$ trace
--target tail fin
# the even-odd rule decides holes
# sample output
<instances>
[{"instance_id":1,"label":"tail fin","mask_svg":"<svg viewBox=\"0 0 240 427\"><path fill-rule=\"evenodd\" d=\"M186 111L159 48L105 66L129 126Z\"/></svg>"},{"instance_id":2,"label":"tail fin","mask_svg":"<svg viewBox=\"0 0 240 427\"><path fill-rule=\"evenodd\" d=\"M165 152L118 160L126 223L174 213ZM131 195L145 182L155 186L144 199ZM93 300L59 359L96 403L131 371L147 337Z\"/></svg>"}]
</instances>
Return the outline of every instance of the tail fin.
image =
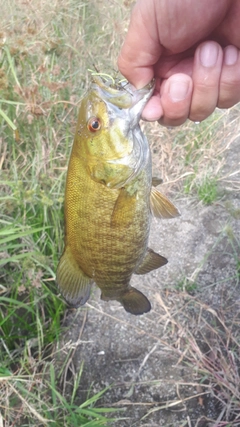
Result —
<instances>
[{"instance_id":1,"label":"tail fin","mask_svg":"<svg viewBox=\"0 0 240 427\"><path fill-rule=\"evenodd\" d=\"M93 283L92 279L87 276L81 269L78 265L73 257L69 248L67 247L61 257L59 264L57 268L56 279L57 284L62 295L68 304L73 307L77 307L85 304L88 299L90 295L91 284Z\"/></svg>"},{"instance_id":2,"label":"tail fin","mask_svg":"<svg viewBox=\"0 0 240 427\"><path fill-rule=\"evenodd\" d=\"M132 287L130 287L123 295L119 300L123 306L126 311L134 315L141 315L141 314L149 312L151 309L151 305L149 301L143 293Z\"/></svg>"}]
</instances>

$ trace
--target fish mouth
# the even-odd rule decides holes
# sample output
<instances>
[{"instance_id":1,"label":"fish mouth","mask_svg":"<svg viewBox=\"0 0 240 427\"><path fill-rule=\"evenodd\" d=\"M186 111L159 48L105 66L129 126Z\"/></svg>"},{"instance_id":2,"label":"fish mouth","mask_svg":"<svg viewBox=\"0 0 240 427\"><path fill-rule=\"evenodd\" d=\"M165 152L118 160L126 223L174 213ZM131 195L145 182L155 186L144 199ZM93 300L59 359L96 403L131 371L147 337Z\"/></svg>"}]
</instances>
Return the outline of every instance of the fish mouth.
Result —
<instances>
[{"instance_id":1,"label":"fish mouth","mask_svg":"<svg viewBox=\"0 0 240 427\"><path fill-rule=\"evenodd\" d=\"M139 121L143 109L146 104L150 98L154 90L155 86L155 81L153 78L147 85L140 89L137 89L131 84L125 80L119 80L109 79L104 82L100 76L93 76L93 89L97 91L99 97L103 99L107 104L111 104L117 107L121 110L127 110L132 112L132 118L137 116Z\"/></svg>"}]
</instances>

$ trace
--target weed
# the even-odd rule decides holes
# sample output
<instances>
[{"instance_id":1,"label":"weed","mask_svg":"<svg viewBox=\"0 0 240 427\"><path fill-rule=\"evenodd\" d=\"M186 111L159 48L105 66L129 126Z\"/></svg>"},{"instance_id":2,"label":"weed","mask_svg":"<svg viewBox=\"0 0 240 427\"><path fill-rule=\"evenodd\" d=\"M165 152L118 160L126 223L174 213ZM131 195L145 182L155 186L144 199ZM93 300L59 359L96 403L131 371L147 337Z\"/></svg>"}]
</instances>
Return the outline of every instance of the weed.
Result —
<instances>
[{"instance_id":1,"label":"weed","mask_svg":"<svg viewBox=\"0 0 240 427\"><path fill-rule=\"evenodd\" d=\"M191 176L187 176L185 180L184 187L184 191L186 194L190 194L195 192L199 200L203 202L203 204L209 205L210 204L217 200L218 196L218 194L217 177L212 177L208 175L207 176L201 177L201 179L196 178L198 177Z\"/></svg>"},{"instance_id":2,"label":"weed","mask_svg":"<svg viewBox=\"0 0 240 427\"><path fill-rule=\"evenodd\" d=\"M177 285L176 283L176 289L183 291L192 295L197 289L197 283L185 277L183 277L182 280L181 279Z\"/></svg>"}]
</instances>

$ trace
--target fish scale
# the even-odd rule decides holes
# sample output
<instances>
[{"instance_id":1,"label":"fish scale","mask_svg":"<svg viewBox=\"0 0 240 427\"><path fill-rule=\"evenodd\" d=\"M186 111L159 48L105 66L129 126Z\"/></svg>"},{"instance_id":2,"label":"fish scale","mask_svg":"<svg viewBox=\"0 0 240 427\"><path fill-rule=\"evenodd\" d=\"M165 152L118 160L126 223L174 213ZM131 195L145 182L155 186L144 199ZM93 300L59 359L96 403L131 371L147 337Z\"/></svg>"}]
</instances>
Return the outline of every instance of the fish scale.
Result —
<instances>
[{"instance_id":1,"label":"fish scale","mask_svg":"<svg viewBox=\"0 0 240 427\"><path fill-rule=\"evenodd\" d=\"M148 228L148 223L147 218L149 214L149 206L145 221L144 223L142 212L139 212L139 219L132 220L132 209L129 205L129 212L125 212L125 217L129 218L130 222L127 226L127 234L125 227L117 227L111 225L111 219L113 210L120 191L115 192L103 186L101 189L92 188L78 212L77 223L71 222L71 226L69 226L69 234L74 236L71 240L71 246L74 252L78 254L79 263L84 271L90 276L94 270L94 278L100 283L104 283L106 287L113 285L113 273L115 285L118 281L125 282L132 273L132 271L138 259L145 251L147 241L145 236L139 230L143 227ZM81 227L81 240L78 240L78 234L73 231ZM86 205L92 206L92 209L88 211L88 216L84 216L84 212L88 209ZM99 185L94 182L94 187ZM108 192L112 196L111 201ZM119 223L123 222L120 217ZM69 205L72 205L69 199ZM134 239L134 246L132 243Z\"/></svg>"}]
</instances>

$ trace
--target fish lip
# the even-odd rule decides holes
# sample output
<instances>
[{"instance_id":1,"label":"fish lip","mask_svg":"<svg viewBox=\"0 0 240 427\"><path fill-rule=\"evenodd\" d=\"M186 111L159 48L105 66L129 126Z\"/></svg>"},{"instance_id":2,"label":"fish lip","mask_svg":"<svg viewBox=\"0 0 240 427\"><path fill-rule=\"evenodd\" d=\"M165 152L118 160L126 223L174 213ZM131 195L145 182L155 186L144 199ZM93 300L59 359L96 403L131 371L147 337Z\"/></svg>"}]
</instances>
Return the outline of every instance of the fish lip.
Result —
<instances>
[{"instance_id":1,"label":"fish lip","mask_svg":"<svg viewBox=\"0 0 240 427\"><path fill-rule=\"evenodd\" d=\"M152 95L155 88L156 79L153 79L141 89L137 89L130 83L126 81L116 82L114 88L113 85L114 80L109 80L105 82L98 76L94 76L92 89L96 92L96 95L106 103L109 113L109 118L116 116L121 119L121 129L124 137L128 138L130 133L132 132L138 127L142 112L145 106Z\"/></svg>"},{"instance_id":2,"label":"fish lip","mask_svg":"<svg viewBox=\"0 0 240 427\"><path fill-rule=\"evenodd\" d=\"M136 89L131 83L123 81L118 82L110 79L104 82L99 76L94 76L92 80L93 82L93 89L97 92L99 97L104 100L107 104L111 104L121 109L134 110L133 114L137 114L140 120L141 113L144 107L153 93L155 86L155 79L153 79L146 85L140 89Z\"/></svg>"},{"instance_id":3,"label":"fish lip","mask_svg":"<svg viewBox=\"0 0 240 427\"><path fill-rule=\"evenodd\" d=\"M116 81L110 79L104 82L99 76L93 76L93 82L91 90L93 89L96 93L98 97L106 103L109 113L110 121L111 123L111 117L118 117L121 122L121 129L122 133L125 138L131 137L131 133L138 127L142 112L145 106L152 95L155 88L156 81L153 79L141 89L137 89L130 83L126 81Z\"/></svg>"},{"instance_id":4,"label":"fish lip","mask_svg":"<svg viewBox=\"0 0 240 427\"><path fill-rule=\"evenodd\" d=\"M139 123L143 109L151 97L154 91L155 87L155 79L153 79L153 80L141 89L136 89L132 84L128 83L129 86L132 91L132 105L130 109L129 110L130 124L130 128L133 129L137 127Z\"/></svg>"},{"instance_id":5,"label":"fish lip","mask_svg":"<svg viewBox=\"0 0 240 427\"><path fill-rule=\"evenodd\" d=\"M152 79L149 83L142 88L140 89L136 89L129 81L125 88L127 90L131 93L132 97L132 107L137 104L144 99L145 103L148 101L152 94L155 88L155 79Z\"/></svg>"}]
</instances>

